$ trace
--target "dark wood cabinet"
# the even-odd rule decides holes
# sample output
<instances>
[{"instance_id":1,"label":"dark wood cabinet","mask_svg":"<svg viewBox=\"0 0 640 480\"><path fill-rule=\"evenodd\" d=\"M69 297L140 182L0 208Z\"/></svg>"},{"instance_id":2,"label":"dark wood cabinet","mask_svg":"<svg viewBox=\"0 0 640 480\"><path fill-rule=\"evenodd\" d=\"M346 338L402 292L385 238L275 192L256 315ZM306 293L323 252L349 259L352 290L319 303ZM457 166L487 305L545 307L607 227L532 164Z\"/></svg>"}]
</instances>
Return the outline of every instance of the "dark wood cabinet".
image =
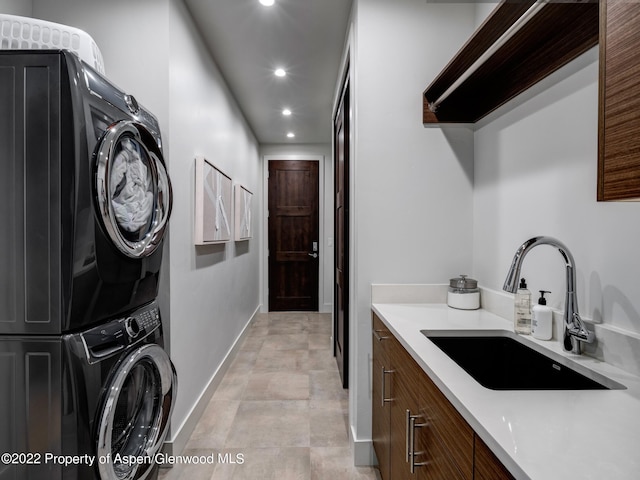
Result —
<instances>
[{"instance_id":1,"label":"dark wood cabinet","mask_svg":"<svg viewBox=\"0 0 640 480\"><path fill-rule=\"evenodd\" d=\"M600 67L599 90L599 146L598 177L598 200L619 200L640 199L640 3L618 0L602 0L600 6Z\"/></svg>"},{"instance_id":2,"label":"dark wood cabinet","mask_svg":"<svg viewBox=\"0 0 640 480\"><path fill-rule=\"evenodd\" d=\"M413 479L420 480L470 480L481 478L500 480L511 478L507 470L479 438L471 427L377 316L373 313L373 363L372 426L373 442L382 479L387 480ZM481 457L478 457L478 445L482 448ZM506 476L492 476L494 471Z\"/></svg>"},{"instance_id":3,"label":"dark wood cabinet","mask_svg":"<svg viewBox=\"0 0 640 480\"><path fill-rule=\"evenodd\" d=\"M483 441L475 434L474 445L475 445L474 449L475 453L474 458L474 480L514 480L515 477L506 469Z\"/></svg>"}]
</instances>

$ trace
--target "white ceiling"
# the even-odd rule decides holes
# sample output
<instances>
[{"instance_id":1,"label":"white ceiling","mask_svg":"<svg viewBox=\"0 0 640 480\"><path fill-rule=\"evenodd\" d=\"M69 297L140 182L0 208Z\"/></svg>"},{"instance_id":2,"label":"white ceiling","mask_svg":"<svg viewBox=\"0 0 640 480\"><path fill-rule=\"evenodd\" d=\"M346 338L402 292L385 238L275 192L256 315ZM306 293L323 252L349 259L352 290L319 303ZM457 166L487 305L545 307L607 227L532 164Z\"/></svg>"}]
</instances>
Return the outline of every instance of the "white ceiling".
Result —
<instances>
[{"instance_id":1,"label":"white ceiling","mask_svg":"<svg viewBox=\"0 0 640 480\"><path fill-rule=\"evenodd\" d=\"M265 7L256 0L185 0L215 60L260 144L287 143L331 143L332 103L339 72L352 0L275 0L275 6ZM279 66L287 71L286 77L278 78L272 73ZM284 108L290 108L293 114L288 117L281 115ZM287 139L286 132L295 132L295 138Z\"/></svg>"}]
</instances>

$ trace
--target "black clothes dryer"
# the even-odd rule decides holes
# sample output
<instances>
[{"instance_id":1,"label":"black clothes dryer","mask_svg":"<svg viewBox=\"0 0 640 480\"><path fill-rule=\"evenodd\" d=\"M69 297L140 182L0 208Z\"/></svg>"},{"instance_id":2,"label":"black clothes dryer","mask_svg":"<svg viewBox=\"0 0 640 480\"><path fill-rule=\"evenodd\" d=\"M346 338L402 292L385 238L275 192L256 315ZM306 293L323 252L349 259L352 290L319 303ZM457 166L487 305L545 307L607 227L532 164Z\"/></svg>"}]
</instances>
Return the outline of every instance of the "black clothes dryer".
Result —
<instances>
[{"instance_id":1,"label":"black clothes dryer","mask_svg":"<svg viewBox=\"0 0 640 480\"><path fill-rule=\"evenodd\" d=\"M162 254L162 243L171 209L171 187L163 157L159 124L153 115L69 51L18 51L0 50L0 221L0 334L46 335L77 331L148 303L156 299Z\"/></svg>"},{"instance_id":2,"label":"black clothes dryer","mask_svg":"<svg viewBox=\"0 0 640 480\"><path fill-rule=\"evenodd\" d=\"M152 303L142 308L86 331L54 337L0 335L0 367L3 371L3 385L0 391L0 410L12 413L0 416L0 450L3 454L0 464L0 478L43 480L113 480L156 479L161 446L167 434L168 424L176 396L177 380L174 368L164 349L160 315L156 304Z\"/></svg>"}]
</instances>

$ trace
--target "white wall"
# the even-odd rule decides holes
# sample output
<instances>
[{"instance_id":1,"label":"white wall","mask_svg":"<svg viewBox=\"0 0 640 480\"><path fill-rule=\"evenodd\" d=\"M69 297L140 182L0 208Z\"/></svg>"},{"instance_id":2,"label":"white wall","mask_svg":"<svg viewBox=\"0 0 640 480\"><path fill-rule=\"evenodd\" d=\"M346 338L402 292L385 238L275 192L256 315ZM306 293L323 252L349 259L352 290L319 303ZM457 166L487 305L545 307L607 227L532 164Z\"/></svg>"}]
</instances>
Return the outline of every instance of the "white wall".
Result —
<instances>
[{"instance_id":1,"label":"white wall","mask_svg":"<svg viewBox=\"0 0 640 480\"><path fill-rule=\"evenodd\" d=\"M640 256L637 252L640 224L636 219L640 213L640 204L633 202L598 203L596 199L597 159L598 64L596 47L579 60L585 67L489 123L475 133L474 254L474 274L484 286L500 290L516 248L525 240L535 235L551 235L564 242L573 254L577 267L577 290L580 310L583 316L636 334L640 333L640 283L637 279L640 268ZM544 246L533 250L526 258L522 272L534 294L541 289L552 290L550 306L563 310L565 289L564 262L555 249Z\"/></svg>"},{"instance_id":2,"label":"white wall","mask_svg":"<svg viewBox=\"0 0 640 480\"><path fill-rule=\"evenodd\" d=\"M174 426L188 417L194 398L200 395L231 346L259 306L260 223L261 219L261 166L257 142L196 31L195 27L181 0L170 0L170 86L171 173L174 187L175 207L171 228L171 347L180 378L180 395L174 416ZM237 183L241 183L254 193L254 238L246 242L231 242L224 245L197 247L193 245L194 177L194 157L203 154Z\"/></svg>"},{"instance_id":3,"label":"white wall","mask_svg":"<svg viewBox=\"0 0 640 480\"><path fill-rule=\"evenodd\" d=\"M322 236L320 249L321 257L321 267L320 276L321 282L319 296L319 309L323 312L331 312L333 305L333 293L334 285L333 281L334 251L333 242L334 232L333 199L334 181L332 149L331 144L264 144L260 146L260 158L267 156L275 157L279 155L291 157L296 156L311 156L324 158L324 175L321 181L321 201L323 201L321 208L324 213L321 217L320 233ZM261 303L266 307L267 302L264 298ZM268 248L265 242L264 249ZM261 276L265 278L266 272ZM268 279L263 281L268 284Z\"/></svg>"},{"instance_id":4,"label":"white wall","mask_svg":"<svg viewBox=\"0 0 640 480\"><path fill-rule=\"evenodd\" d=\"M32 16L32 0L0 0L0 13L23 16Z\"/></svg>"},{"instance_id":5,"label":"white wall","mask_svg":"<svg viewBox=\"0 0 640 480\"><path fill-rule=\"evenodd\" d=\"M203 43L182 0L114 0L107 2L96 0L33 0L33 16L81 28L92 36L102 51L107 75L113 82L131 93L159 118L174 194L174 203L159 292L167 342L178 373L178 397L172 421L171 441L191 433L181 429L193 411L198 412L197 405L232 346L259 307L260 234L247 242L231 242L223 246L196 248L193 243L194 157L203 154L233 178L234 183L242 183L256 194L254 210L256 226L260 224L261 172L258 144Z\"/></svg>"},{"instance_id":6,"label":"white wall","mask_svg":"<svg viewBox=\"0 0 640 480\"><path fill-rule=\"evenodd\" d=\"M473 156L472 132L462 129L446 132L440 129L425 129L422 124L422 92L475 28L475 10L473 5L427 3L423 0L358 0L354 9L353 34L351 44L353 138L352 171L352 285L350 319L350 422L356 446L356 462L367 461L359 457L360 441L364 450L369 447L371 436L371 408L370 387L371 335L371 283L441 283L458 274L472 272L472 218Z\"/></svg>"},{"instance_id":7,"label":"white wall","mask_svg":"<svg viewBox=\"0 0 640 480\"><path fill-rule=\"evenodd\" d=\"M490 13L495 9L498 4L497 2L482 1L475 4L475 24L476 28L480 26L485 20Z\"/></svg>"}]
</instances>

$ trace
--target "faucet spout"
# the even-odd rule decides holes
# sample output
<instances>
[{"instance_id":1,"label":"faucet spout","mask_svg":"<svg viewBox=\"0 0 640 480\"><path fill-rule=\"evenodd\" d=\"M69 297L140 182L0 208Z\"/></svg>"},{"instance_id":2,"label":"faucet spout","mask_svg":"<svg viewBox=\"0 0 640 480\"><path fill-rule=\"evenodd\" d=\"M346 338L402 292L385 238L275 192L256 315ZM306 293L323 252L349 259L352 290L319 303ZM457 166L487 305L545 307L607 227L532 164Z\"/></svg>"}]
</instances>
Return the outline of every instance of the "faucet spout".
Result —
<instances>
[{"instance_id":1,"label":"faucet spout","mask_svg":"<svg viewBox=\"0 0 640 480\"><path fill-rule=\"evenodd\" d=\"M577 354L581 353L581 342L593 343L594 334L586 328L578 312L578 304L575 289L576 280L575 271L575 262L569 249L561 242L553 237L545 236L537 236L526 241L517 249L506 277L503 290L512 293L517 291L522 265L525 257L530 250L537 246L546 244L557 248L565 261L566 271L566 291L563 327L563 349Z\"/></svg>"}]
</instances>

